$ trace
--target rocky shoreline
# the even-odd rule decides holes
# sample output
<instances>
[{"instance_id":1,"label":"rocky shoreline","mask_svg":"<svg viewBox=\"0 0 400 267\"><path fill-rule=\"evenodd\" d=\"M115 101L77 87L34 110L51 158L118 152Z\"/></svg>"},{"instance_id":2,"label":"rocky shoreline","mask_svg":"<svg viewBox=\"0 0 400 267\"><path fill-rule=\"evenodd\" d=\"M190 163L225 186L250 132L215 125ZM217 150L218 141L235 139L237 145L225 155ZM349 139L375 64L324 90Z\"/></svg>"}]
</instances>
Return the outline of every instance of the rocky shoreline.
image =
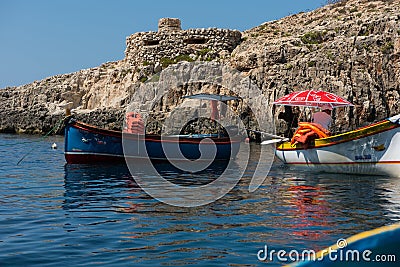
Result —
<instances>
[{"instance_id":1,"label":"rocky shoreline","mask_svg":"<svg viewBox=\"0 0 400 267\"><path fill-rule=\"evenodd\" d=\"M254 110L272 110L271 103L276 99L294 90L323 89L339 95L354 103L356 107L337 109L334 114L334 123L337 131L344 131L362 126L389 116L400 113L400 5L398 0L382 1L349 0L326 6L310 12L296 14L276 21L268 22L242 33L236 30L218 29L194 29L182 30L178 19L160 19L158 32L136 33L126 38L127 46L124 60L105 63L98 67L83 70L73 73L54 76L22 86L0 89L0 133L15 133L44 134L53 128L64 116L64 106L69 103L77 119L105 128L117 130L121 129L125 111L133 96L138 94L142 84L152 78L154 74L174 64L193 61L216 62L230 67L249 77L257 86L267 102L258 103ZM283 108L273 109L278 135L287 132L291 122L277 118ZM166 112L172 106L164 106Z\"/></svg>"}]
</instances>

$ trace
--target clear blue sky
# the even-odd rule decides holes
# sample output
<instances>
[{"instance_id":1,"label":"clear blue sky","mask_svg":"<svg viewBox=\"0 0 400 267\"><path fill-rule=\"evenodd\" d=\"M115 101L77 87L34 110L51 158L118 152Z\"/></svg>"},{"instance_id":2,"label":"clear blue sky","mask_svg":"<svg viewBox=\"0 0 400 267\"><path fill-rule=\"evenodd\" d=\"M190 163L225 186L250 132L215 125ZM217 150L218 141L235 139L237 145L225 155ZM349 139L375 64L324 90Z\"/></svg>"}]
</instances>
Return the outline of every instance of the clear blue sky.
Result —
<instances>
[{"instance_id":1,"label":"clear blue sky","mask_svg":"<svg viewBox=\"0 0 400 267\"><path fill-rule=\"evenodd\" d=\"M323 5L327 1L321 0L248 0L235 1L215 0L183 1L173 0L62 0L0 0L0 88L25 84L53 75L73 72L83 69L98 66L105 62L123 59L125 47L125 37L140 31L156 31L159 17L176 17L181 19L183 29L212 27L236 29L243 31L259 25L263 22L281 18L291 14L315 9Z\"/></svg>"}]
</instances>

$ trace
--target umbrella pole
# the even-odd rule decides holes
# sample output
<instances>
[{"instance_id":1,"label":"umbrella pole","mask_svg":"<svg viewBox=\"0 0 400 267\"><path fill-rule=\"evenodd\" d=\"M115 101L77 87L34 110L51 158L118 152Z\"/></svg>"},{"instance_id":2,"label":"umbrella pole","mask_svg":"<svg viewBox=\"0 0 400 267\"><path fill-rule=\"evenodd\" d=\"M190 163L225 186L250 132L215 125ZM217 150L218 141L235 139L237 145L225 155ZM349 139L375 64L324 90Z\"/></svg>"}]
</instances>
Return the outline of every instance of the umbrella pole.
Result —
<instances>
[{"instance_id":1,"label":"umbrella pole","mask_svg":"<svg viewBox=\"0 0 400 267\"><path fill-rule=\"evenodd\" d=\"M291 138L292 136L292 129L294 122L295 118L292 106L291 108L293 116L290 124L289 127L288 137ZM302 112L300 112L299 117L298 116L297 120L298 122L299 118L301 118Z\"/></svg>"},{"instance_id":2,"label":"umbrella pole","mask_svg":"<svg viewBox=\"0 0 400 267\"><path fill-rule=\"evenodd\" d=\"M198 118L199 116L198 121L198 132L196 133L200 134L201 129L200 125L201 115L202 101L202 99L200 99L200 104L199 111L198 115L199 114Z\"/></svg>"}]
</instances>

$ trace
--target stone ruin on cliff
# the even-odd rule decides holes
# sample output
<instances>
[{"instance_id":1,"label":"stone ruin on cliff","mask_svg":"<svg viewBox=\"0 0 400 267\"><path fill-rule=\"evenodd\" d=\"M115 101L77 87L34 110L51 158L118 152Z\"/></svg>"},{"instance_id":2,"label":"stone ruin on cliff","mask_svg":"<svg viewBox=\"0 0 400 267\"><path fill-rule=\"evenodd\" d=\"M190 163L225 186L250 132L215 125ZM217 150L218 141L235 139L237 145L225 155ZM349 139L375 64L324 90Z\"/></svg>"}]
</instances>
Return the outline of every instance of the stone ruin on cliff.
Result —
<instances>
[{"instance_id":1,"label":"stone ruin on cliff","mask_svg":"<svg viewBox=\"0 0 400 267\"><path fill-rule=\"evenodd\" d=\"M175 63L179 61L192 61L197 60L210 61L216 58L225 58L229 56L233 50L241 41L241 32L237 30L210 28L190 29L182 30L180 20L176 18L161 18L158 23L158 32L139 32L129 36L126 40L125 61L131 65L140 66L147 66L154 65L166 67L167 65Z\"/></svg>"}]
</instances>

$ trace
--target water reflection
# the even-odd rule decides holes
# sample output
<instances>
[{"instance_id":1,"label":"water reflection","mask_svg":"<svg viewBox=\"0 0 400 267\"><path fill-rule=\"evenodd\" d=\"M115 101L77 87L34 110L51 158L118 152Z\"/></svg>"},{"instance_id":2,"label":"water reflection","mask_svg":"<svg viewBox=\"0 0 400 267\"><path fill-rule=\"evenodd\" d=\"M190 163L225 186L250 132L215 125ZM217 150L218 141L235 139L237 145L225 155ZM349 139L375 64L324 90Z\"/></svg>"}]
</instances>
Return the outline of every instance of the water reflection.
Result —
<instances>
[{"instance_id":1,"label":"water reflection","mask_svg":"<svg viewBox=\"0 0 400 267\"><path fill-rule=\"evenodd\" d=\"M216 180L220 175L222 175L228 166L228 161L218 161L213 163L209 166L203 170L198 172L191 172L183 171L168 163L157 163L153 165L158 174L167 180L177 185L186 186L196 186L205 185L211 182ZM238 168L238 164L233 164L232 168ZM146 174L151 173L150 171Z\"/></svg>"},{"instance_id":2,"label":"water reflection","mask_svg":"<svg viewBox=\"0 0 400 267\"><path fill-rule=\"evenodd\" d=\"M63 204L63 208L68 210L83 209L94 211L99 209L108 210L112 208L112 204L126 197L125 192L129 191L133 193L140 190L134 182L128 169L125 164L105 165L67 165L65 167L65 199Z\"/></svg>"},{"instance_id":3,"label":"water reflection","mask_svg":"<svg viewBox=\"0 0 400 267\"><path fill-rule=\"evenodd\" d=\"M292 226L303 229L314 226L326 226L330 216L338 216L343 218L340 222L342 226L346 223L355 223L375 227L380 226L383 218L388 222L399 219L400 207L400 179L372 176L337 175L331 174L313 174L292 170L276 162L260 189L253 193L249 193L248 188L254 169L254 161L251 160L244 176L233 190L217 203L224 203L245 201L239 204L243 207L249 200L253 200L251 209L252 213L264 213L268 211L275 211L284 212L283 216L292 218ZM64 209L83 207L104 201L116 201L130 199L152 199L143 192L137 185L125 164L115 165L65 165L65 194ZM225 170L225 166L216 164L201 172L195 173L182 172L167 164L157 164L157 171L165 178L176 184L187 186L196 186L205 184L215 179ZM319 238L320 234L315 233L295 232L295 234L302 236L307 235ZM375 221L371 217L371 213L380 218ZM253 154L257 157L257 153Z\"/></svg>"},{"instance_id":4,"label":"water reflection","mask_svg":"<svg viewBox=\"0 0 400 267\"><path fill-rule=\"evenodd\" d=\"M85 165L79 164L65 164L65 199L63 207L66 209L86 208L91 207L106 209L112 208L104 202L116 203L122 200L127 200L140 202L140 199L152 199L135 183L135 177L147 175L146 166L142 165L138 168L136 173L131 174L126 164ZM193 173L182 171L167 163L159 163L152 165L163 178L175 184L183 186L199 186L210 183L216 179L226 170L227 162L217 162L212 164L204 170L199 172ZM124 208L118 207L115 211L134 212L137 208L137 204L130 203L128 207ZM233 164L234 169L238 164ZM157 183L153 185L157 188Z\"/></svg>"},{"instance_id":5,"label":"water reflection","mask_svg":"<svg viewBox=\"0 0 400 267\"><path fill-rule=\"evenodd\" d=\"M335 241L335 237L340 238L349 236L364 231L392 223L399 219L398 214L400 207L399 202L395 205L391 200L400 194L399 190L392 186L387 185L392 184L395 178L372 176L340 175L320 173L306 173L298 170L274 168L275 174L285 180L280 186L280 190L284 192L285 198L291 206L287 214L293 214L293 235L305 236L309 239L322 239L327 237ZM397 213L392 211L397 209Z\"/></svg>"},{"instance_id":6,"label":"water reflection","mask_svg":"<svg viewBox=\"0 0 400 267\"><path fill-rule=\"evenodd\" d=\"M116 243L96 246L91 250L107 252L107 256L127 264L140 265L144 264L157 265L165 261L174 266L195 263L206 265L226 264L230 263L259 265L256 254L266 244L272 249L313 249L318 250L334 243L338 239L398 221L400 208L399 194L400 190L398 179L383 177L324 174L313 174L290 169L275 161L269 175L255 192L249 193L249 185L260 155L253 151L251 159L243 177L231 192L220 199L208 205L194 208L174 207L154 200L138 187L125 164L105 166L65 165L65 191L63 207L69 217L68 231L74 231L86 227L99 234L98 240L112 240ZM200 173L185 173L172 169L167 165L158 165L158 171L167 179L183 186L196 186L209 182L221 173L223 166L215 165ZM282 265L278 261L271 265ZM269 166L260 166L267 170Z\"/></svg>"},{"instance_id":7,"label":"water reflection","mask_svg":"<svg viewBox=\"0 0 400 267\"><path fill-rule=\"evenodd\" d=\"M400 221L400 180L386 177L361 176L309 173L291 169L275 162L269 175L255 192L249 193L249 185L260 156L255 152L262 147L255 147L244 176L232 190L222 198L210 204L194 208L185 208L166 205L148 196L135 182L125 165L59 165L64 161L62 150L52 151L51 158L47 157L51 143L38 143L39 154L30 155L19 168L8 162L2 165L6 167L2 181L2 236L2 260L20 266L32 265L32 259L40 266L70 265L75 266L92 266L96 265L123 266L196 265L200 266L233 265L258 266L257 252L267 244L270 249L311 249L318 250L335 243L337 239ZM184 186L197 186L208 181L221 170L215 169L200 174L181 173L161 168L160 172L166 171L164 176ZM269 262L268 266L281 266L282 262ZM267 164L261 166L261 173L269 169Z\"/></svg>"},{"instance_id":8,"label":"water reflection","mask_svg":"<svg viewBox=\"0 0 400 267\"><path fill-rule=\"evenodd\" d=\"M329 217L330 211L329 204L324 198L323 193L324 189L320 186L302 185L294 185L287 188L289 203L294 208L289 211L293 218L293 230L292 234L301 237L308 237L317 240L322 238L330 232L325 230L317 231L313 229L324 229L328 224L327 217Z\"/></svg>"},{"instance_id":9,"label":"water reflection","mask_svg":"<svg viewBox=\"0 0 400 267\"><path fill-rule=\"evenodd\" d=\"M399 179L388 178L383 180L383 183L379 184L378 187L380 191L380 194L382 198L387 200L382 203L382 205L387 212L387 216L392 218L393 219L400 221L400 179Z\"/></svg>"}]
</instances>

